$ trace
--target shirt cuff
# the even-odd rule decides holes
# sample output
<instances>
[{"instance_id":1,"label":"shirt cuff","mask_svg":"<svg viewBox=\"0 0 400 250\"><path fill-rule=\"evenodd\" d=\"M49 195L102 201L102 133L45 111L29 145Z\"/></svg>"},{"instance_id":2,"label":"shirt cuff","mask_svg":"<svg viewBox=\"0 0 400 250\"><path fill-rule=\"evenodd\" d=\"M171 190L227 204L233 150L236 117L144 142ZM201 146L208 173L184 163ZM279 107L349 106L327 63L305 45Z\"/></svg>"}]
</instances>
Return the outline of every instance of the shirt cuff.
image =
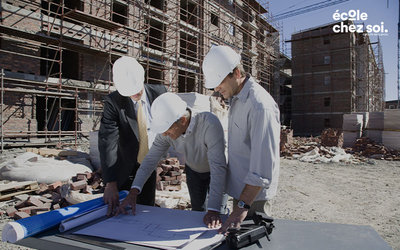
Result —
<instances>
[{"instance_id":1,"label":"shirt cuff","mask_svg":"<svg viewBox=\"0 0 400 250\"><path fill-rule=\"evenodd\" d=\"M270 182L267 178L264 178L254 173L249 173L246 177L244 181L246 184L254 186L259 186L263 188L269 188Z\"/></svg>"},{"instance_id":2,"label":"shirt cuff","mask_svg":"<svg viewBox=\"0 0 400 250\"><path fill-rule=\"evenodd\" d=\"M220 210L219 209L211 208L207 208L207 211L211 211L220 212Z\"/></svg>"},{"instance_id":3,"label":"shirt cuff","mask_svg":"<svg viewBox=\"0 0 400 250\"><path fill-rule=\"evenodd\" d=\"M142 189L140 187L136 186L132 185L134 186L131 186L131 190L132 189L134 188L139 190L139 195L141 193Z\"/></svg>"}]
</instances>

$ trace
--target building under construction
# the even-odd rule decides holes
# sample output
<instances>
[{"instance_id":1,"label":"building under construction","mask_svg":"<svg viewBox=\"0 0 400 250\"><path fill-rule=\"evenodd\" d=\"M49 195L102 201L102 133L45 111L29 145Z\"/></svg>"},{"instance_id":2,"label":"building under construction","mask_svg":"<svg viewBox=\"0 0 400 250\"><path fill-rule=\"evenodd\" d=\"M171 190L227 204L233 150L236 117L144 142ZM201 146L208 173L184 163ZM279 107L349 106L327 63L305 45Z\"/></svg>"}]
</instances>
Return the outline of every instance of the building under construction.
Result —
<instances>
[{"instance_id":1,"label":"building under construction","mask_svg":"<svg viewBox=\"0 0 400 250\"><path fill-rule=\"evenodd\" d=\"M338 23L329 24L299 32L292 35L292 123L295 135L319 135L324 128L342 128L343 114L355 112L383 111L385 105L384 98L384 72L381 46L379 42L371 42L368 33L349 32L345 33L334 33L332 27ZM353 24L351 21L344 21L345 25Z\"/></svg>"},{"instance_id":2,"label":"building under construction","mask_svg":"<svg viewBox=\"0 0 400 250\"><path fill-rule=\"evenodd\" d=\"M241 54L245 70L250 73L278 100L280 87L274 85L274 61L279 55L279 32L268 21L267 5L261 1L249 0L219 0L213 1L189 0L1 0L0 48L1 88L1 134L2 146L14 146L50 143L63 143L66 138L73 139L72 143L76 144L79 136L87 136L89 131L97 130L101 117L103 96L112 91L112 64L119 57L125 55L135 57L143 66L146 72L145 83L165 84L171 92L192 92L205 93L201 68L202 60L212 45L229 45Z\"/></svg>"}]
</instances>

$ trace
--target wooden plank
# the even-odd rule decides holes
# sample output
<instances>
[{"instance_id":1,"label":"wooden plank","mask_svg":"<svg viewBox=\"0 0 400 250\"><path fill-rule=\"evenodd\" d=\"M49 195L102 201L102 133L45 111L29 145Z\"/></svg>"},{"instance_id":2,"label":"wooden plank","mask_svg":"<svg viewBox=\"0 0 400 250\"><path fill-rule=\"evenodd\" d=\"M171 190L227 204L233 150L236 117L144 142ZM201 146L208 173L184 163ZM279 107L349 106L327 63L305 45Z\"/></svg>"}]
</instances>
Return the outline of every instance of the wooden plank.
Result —
<instances>
[{"instance_id":1,"label":"wooden plank","mask_svg":"<svg viewBox=\"0 0 400 250\"><path fill-rule=\"evenodd\" d=\"M35 181L26 181L24 182L14 182L6 184L0 185L0 200L7 200L17 195L28 193L38 190L39 190L39 186L37 182Z\"/></svg>"}]
</instances>

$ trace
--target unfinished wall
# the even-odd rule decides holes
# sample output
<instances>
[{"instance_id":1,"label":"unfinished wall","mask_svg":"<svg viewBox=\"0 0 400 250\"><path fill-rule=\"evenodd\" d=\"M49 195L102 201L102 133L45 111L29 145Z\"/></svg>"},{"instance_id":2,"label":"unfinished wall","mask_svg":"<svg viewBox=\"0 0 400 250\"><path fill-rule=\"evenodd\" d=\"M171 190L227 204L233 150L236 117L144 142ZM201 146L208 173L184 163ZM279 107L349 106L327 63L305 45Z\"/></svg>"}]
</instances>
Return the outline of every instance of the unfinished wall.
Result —
<instances>
[{"instance_id":1,"label":"unfinished wall","mask_svg":"<svg viewBox=\"0 0 400 250\"><path fill-rule=\"evenodd\" d=\"M228 45L241 54L245 68L279 101L279 87L273 85L273 61L277 58L279 49L279 33L262 14L266 13L267 9L256 1L194 1L188 0L158 1L82 0L61 1L57 0L20 0L10 1L2 0L2 22L0 26L3 35L0 45L3 50L0 54L0 67L6 70L7 75L4 79L7 87L3 89L5 103L11 94L7 88L19 88L32 94L21 94L26 98L30 96L37 101L30 109L24 109L24 116L30 118L36 127L29 127L31 131L47 133L49 131L58 132L57 137L68 135L87 135L89 131L97 129L101 115L103 96L113 91L112 80L112 63L122 55L135 57L145 69L145 83L164 84L171 92L188 92L211 93L203 87L203 77L201 69L202 61L212 45ZM4 125L3 130L7 138L8 127ZM13 71L23 75L10 75ZM10 108L18 109L18 105ZM12 115L8 122L14 119Z\"/></svg>"},{"instance_id":2,"label":"unfinished wall","mask_svg":"<svg viewBox=\"0 0 400 250\"><path fill-rule=\"evenodd\" d=\"M333 33L332 28L332 24L292 34L292 58L293 80L292 96L293 100L292 110L294 134L299 135L319 135L324 128L342 128L342 115L346 113L365 111L365 99L382 100L383 96L371 91L370 87L378 84L379 79L372 77L367 78L371 69L371 62L365 54L371 56L372 50L366 46L360 47L360 39L366 39L363 34L345 33ZM373 70L381 71L372 65ZM313 121L312 125L304 121ZM371 81L377 82L372 85Z\"/></svg>"}]
</instances>

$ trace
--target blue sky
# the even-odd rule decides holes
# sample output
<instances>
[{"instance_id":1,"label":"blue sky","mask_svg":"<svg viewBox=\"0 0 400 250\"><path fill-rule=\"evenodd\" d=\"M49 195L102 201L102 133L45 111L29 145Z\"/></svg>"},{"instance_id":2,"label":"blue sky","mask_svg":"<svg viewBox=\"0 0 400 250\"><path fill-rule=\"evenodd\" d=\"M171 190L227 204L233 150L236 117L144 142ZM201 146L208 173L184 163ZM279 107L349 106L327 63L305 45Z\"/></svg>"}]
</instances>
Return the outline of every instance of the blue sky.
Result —
<instances>
[{"instance_id":1,"label":"blue sky","mask_svg":"<svg viewBox=\"0 0 400 250\"><path fill-rule=\"evenodd\" d=\"M385 100L397 100L398 95L397 86L397 29L399 5L399 0L349 0L349 1L324 8L284 19L279 21L283 27L284 40L290 40L291 34L295 32L335 21L332 16L339 9L339 13L346 12L350 10L359 10L360 13L365 12L368 16L367 20L363 21L366 25L381 25L381 22L384 22L384 28L388 30L387 35L380 35L379 38L382 45L384 66L386 75L385 84L386 84L385 95ZM271 14L279 14L290 10L294 10L302 7L321 2L324 0L269 0L269 9ZM371 41L377 41L377 35L370 35ZM287 52L290 57L290 44L287 43Z\"/></svg>"}]
</instances>

